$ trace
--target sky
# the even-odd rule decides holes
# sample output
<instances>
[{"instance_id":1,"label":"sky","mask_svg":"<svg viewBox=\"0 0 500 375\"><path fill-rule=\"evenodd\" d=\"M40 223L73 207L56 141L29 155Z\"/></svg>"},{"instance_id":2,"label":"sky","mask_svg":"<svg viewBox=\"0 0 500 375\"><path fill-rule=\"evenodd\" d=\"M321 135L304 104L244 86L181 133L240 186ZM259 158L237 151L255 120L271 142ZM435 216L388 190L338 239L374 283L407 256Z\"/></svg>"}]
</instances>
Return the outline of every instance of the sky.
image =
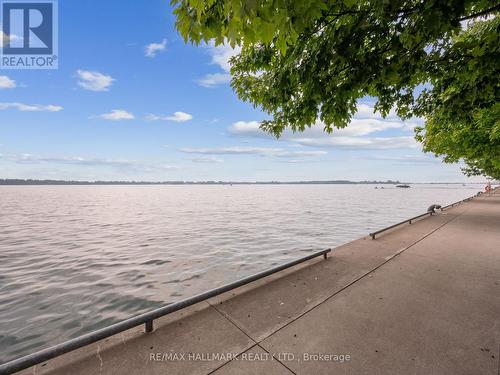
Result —
<instances>
[{"instance_id":1,"label":"sky","mask_svg":"<svg viewBox=\"0 0 500 375\"><path fill-rule=\"evenodd\" d=\"M393 113L384 119L373 112L374 98L363 98L349 127L326 134L319 123L304 133L285 132L278 140L262 132L257 125L269 115L238 99L230 87L229 57L237 52L226 46L186 44L175 29L175 20L168 0L150 0L143 2L129 0L83 1L60 0L58 4L59 22L59 53L57 70L0 70L0 178L64 179L68 180L215 181L376 180L395 180L413 182L479 182L480 178L470 179L461 174L459 165L446 165L432 155L423 153L413 138L413 127L424 124L421 118L403 122Z\"/></svg>"}]
</instances>

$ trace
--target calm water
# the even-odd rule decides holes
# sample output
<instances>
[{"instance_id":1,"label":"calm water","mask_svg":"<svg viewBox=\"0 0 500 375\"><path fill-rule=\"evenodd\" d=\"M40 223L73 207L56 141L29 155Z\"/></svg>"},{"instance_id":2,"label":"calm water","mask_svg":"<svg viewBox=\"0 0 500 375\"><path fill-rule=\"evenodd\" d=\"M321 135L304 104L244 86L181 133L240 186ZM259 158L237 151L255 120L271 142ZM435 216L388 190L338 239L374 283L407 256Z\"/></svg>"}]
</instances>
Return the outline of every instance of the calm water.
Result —
<instances>
[{"instance_id":1,"label":"calm water","mask_svg":"<svg viewBox=\"0 0 500 375\"><path fill-rule=\"evenodd\" d=\"M481 185L414 185L409 189L399 189L387 186L380 190L371 185L254 185L246 186L50 186L0 187L0 362L11 359L105 326L138 313L178 300L320 249L332 247L363 236L371 231L426 211L430 203L448 204L472 195L481 189Z\"/></svg>"}]
</instances>

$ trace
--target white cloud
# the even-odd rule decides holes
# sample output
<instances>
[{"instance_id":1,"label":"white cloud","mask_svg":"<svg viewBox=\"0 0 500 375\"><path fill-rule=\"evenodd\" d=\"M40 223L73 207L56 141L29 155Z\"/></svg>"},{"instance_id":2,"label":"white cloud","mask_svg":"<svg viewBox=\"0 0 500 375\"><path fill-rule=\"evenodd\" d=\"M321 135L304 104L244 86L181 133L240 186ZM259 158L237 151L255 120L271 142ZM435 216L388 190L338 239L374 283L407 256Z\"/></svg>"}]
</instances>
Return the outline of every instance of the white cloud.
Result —
<instances>
[{"instance_id":1,"label":"white cloud","mask_svg":"<svg viewBox=\"0 0 500 375\"><path fill-rule=\"evenodd\" d=\"M421 163L435 163L439 164L442 163L442 159L429 155L411 155L393 156L375 155L370 156L370 160L374 160L393 161L399 163L408 163L412 164Z\"/></svg>"},{"instance_id":2,"label":"white cloud","mask_svg":"<svg viewBox=\"0 0 500 375\"><path fill-rule=\"evenodd\" d=\"M274 156L281 157L313 157L325 155L327 154L327 152L322 150L312 150L310 151L282 151L275 154L274 155Z\"/></svg>"},{"instance_id":3,"label":"white cloud","mask_svg":"<svg viewBox=\"0 0 500 375\"><path fill-rule=\"evenodd\" d=\"M31 104L27 104L16 102L9 103L0 103L0 110L5 110L10 108L25 112L57 112L63 109L63 107L55 105L49 105Z\"/></svg>"},{"instance_id":4,"label":"white cloud","mask_svg":"<svg viewBox=\"0 0 500 375\"><path fill-rule=\"evenodd\" d=\"M241 52L241 48L237 46L234 50L230 45L226 44L217 46L212 42L206 46L208 52L211 56L211 60L212 64L218 65L224 72L223 73L219 72L206 74L205 76L198 80L198 84L204 87L214 87L218 85L226 84L230 82L231 77L229 73L230 71L230 65L229 61L231 57L237 55Z\"/></svg>"},{"instance_id":5,"label":"white cloud","mask_svg":"<svg viewBox=\"0 0 500 375\"><path fill-rule=\"evenodd\" d=\"M166 48L166 39L163 39L162 42L158 43L151 43L145 46L145 56L150 57L152 58L156 56L156 54L165 50Z\"/></svg>"},{"instance_id":6,"label":"white cloud","mask_svg":"<svg viewBox=\"0 0 500 375\"><path fill-rule=\"evenodd\" d=\"M129 166L134 164L134 161L123 160L105 159L91 158L91 159L80 157L44 157L33 155L34 154L24 153L26 154L21 154L10 157L10 160L20 163L42 163L42 162L63 164L78 165L82 165L97 166L101 165L116 166Z\"/></svg>"},{"instance_id":7,"label":"white cloud","mask_svg":"<svg viewBox=\"0 0 500 375\"><path fill-rule=\"evenodd\" d=\"M214 155L229 154L263 154L277 152L283 150L279 148L272 148L250 147L241 147L235 146L233 147L207 148L181 148L178 150L185 153L202 154L210 154Z\"/></svg>"},{"instance_id":8,"label":"white cloud","mask_svg":"<svg viewBox=\"0 0 500 375\"><path fill-rule=\"evenodd\" d=\"M310 128L301 133L294 133L287 129L282 136L285 139L293 139L301 136L299 134L306 134L311 137L354 136L362 136L381 131L392 129L401 129L405 130L417 124L411 123L404 123L400 121L396 121L372 119L363 119L353 118L347 127L338 129L336 127L330 135L324 131L324 124L319 121ZM240 136L263 138L273 137L259 128L259 122L255 121L237 121L228 128L229 133Z\"/></svg>"},{"instance_id":9,"label":"white cloud","mask_svg":"<svg viewBox=\"0 0 500 375\"><path fill-rule=\"evenodd\" d=\"M233 49L230 45L227 44L216 46L211 42L207 47L209 53L212 57L212 63L218 65L226 72L230 72L230 67L231 67L229 62L230 58L237 55L241 52L241 48L237 46Z\"/></svg>"},{"instance_id":10,"label":"white cloud","mask_svg":"<svg viewBox=\"0 0 500 375\"><path fill-rule=\"evenodd\" d=\"M193 116L187 113L178 111L179 112L174 112L174 114L170 116L157 115L151 114L147 116L146 117L147 120L152 121L159 121L157 120L164 121L185 122L190 120L194 117Z\"/></svg>"},{"instance_id":11,"label":"white cloud","mask_svg":"<svg viewBox=\"0 0 500 375\"><path fill-rule=\"evenodd\" d=\"M15 80L10 79L9 77L4 75L0 75L0 89L11 89L16 87L17 86Z\"/></svg>"},{"instance_id":12,"label":"white cloud","mask_svg":"<svg viewBox=\"0 0 500 375\"><path fill-rule=\"evenodd\" d=\"M287 128L279 139L306 146L317 147L336 147L366 149L412 148L418 146L412 136L406 136L414 127L421 124L422 119L413 119L409 121L401 121L392 110L385 119L378 113L373 113L373 107L366 104L359 104L357 113L346 128L334 128L332 133L328 134L324 130L324 124L320 121L304 131L295 133ZM273 136L261 130L257 121L239 121L232 124L228 129L229 133L236 136L273 139ZM367 136L386 131L391 131L389 136L367 137Z\"/></svg>"},{"instance_id":13,"label":"white cloud","mask_svg":"<svg viewBox=\"0 0 500 375\"><path fill-rule=\"evenodd\" d=\"M225 155L223 154L232 155L254 155L278 157L313 157L325 155L327 152L322 150L314 151L288 151L281 148L252 147L246 147L235 146L231 147L207 148L180 148L179 151L186 153L216 155Z\"/></svg>"},{"instance_id":14,"label":"white cloud","mask_svg":"<svg viewBox=\"0 0 500 375\"><path fill-rule=\"evenodd\" d=\"M337 147L353 149L388 149L411 148L419 147L413 136L385 137L356 137L340 136L338 137L316 138L297 138L293 141L305 146L320 147Z\"/></svg>"},{"instance_id":15,"label":"white cloud","mask_svg":"<svg viewBox=\"0 0 500 375\"><path fill-rule=\"evenodd\" d=\"M139 171L154 173L165 171L170 171L183 169L180 166L164 164L156 165L150 165L138 164L134 167Z\"/></svg>"},{"instance_id":16,"label":"white cloud","mask_svg":"<svg viewBox=\"0 0 500 375\"><path fill-rule=\"evenodd\" d=\"M87 90L94 91L108 91L111 85L115 79L108 75L103 74L95 71L77 70L77 74L79 79L78 84L81 87Z\"/></svg>"},{"instance_id":17,"label":"white cloud","mask_svg":"<svg viewBox=\"0 0 500 375\"><path fill-rule=\"evenodd\" d=\"M368 118L383 119L382 115L379 113L374 113L374 106L364 103L358 103L357 106L357 111L354 117L361 118ZM386 117L386 119L398 119L397 115L394 109L392 109Z\"/></svg>"},{"instance_id":18,"label":"white cloud","mask_svg":"<svg viewBox=\"0 0 500 375\"><path fill-rule=\"evenodd\" d=\"M228 132L234 135L239 136L247 137L264 138L273 138L269 133L267 133L260 129L260 123L257 121L237 121L228 128Z\"/></svg>"},{"instance_id":19,"label":"white cloud","mask_svg":"<svg viewBox=\"0 0 500 375\"><path fill-rule=\"evenodd\" d=\"M135 118L135 116L131 113L125 110L117 109L115 109L111 111L112 112L102 114L98 116L100 118L106 120L114 121L125 120L131 120Z\"/></svg>"},{"instance_id":20,"label":"white cloud","mask_svg":"<svg viewBox=\"0 0 500 375\"><path fill-rule=\"evenodd\" d=\"M223 159L218 158L214 156L202 156L198 157L190 159L192 162L199 163L219 163L223 162Z\"/></svg>"},{"instance_id":21,"label":"white cloud","mask_svg":"<svg viewBox=\"0 0 500 375\"><path fill-rule=\"evenodd\" d=\"M314 161L306 159L284 159L286 160L282 160L282 162L287 163L293 164L308 163L314 162Z\"/></svg>"},{"instance_id":22,"label":"white cloud","mask_svg":"<svg viewBox=\"0 0 500 375\"><path fill-rule=\"evenodd\" d=\"M306 129L302 132L295 133L287 128L281 136L281 139L290 140L303 137L306 135L311 138L324 137L329 137L339 135L344 135L355 136L366 135L370 133L391 128L401 128L401 124L381 123L376 120L360 120L354 119L347 128L339 129L334 129L333 133L330 135L324 131L324 125L320 122L318 122L310 128ZM237 121L228 128L228 132L233 135L258 138L274 138L271 134L267 133L260 129L260 124L256 121L251 121L247 122L243 121Z\"/></svg>"},{"instance_id":23,"label":"white cloud","mask_svg":"<svg viewBox=\"0 0 500 375\"><path fill-rule=\"evenodd\" d=\"M209 88L224 84L229 83L231 79L231 75L228 73L215 73L211 74L207 74L203 77L197 81L199 85L205 87Z\"/></svg>"},{"instance_id":24,"label":"white cloud","mask_svg":"<svg viewBox=\"0 0 500 375\"><path fill-rule=\"evenodd\" d=\"M68 165L99 167L113 167L122 169L124 168L144 172L157 172L175 170L181 169L179 166L166 164L151 164L139 162L134 160L118 159L93 158L77 157L46 157L25 153L26 154L13 155L9 156L7 160L22 164L37 164L44 163Z\"/></svg>"},{"instance_id":25,"label":"white cloud","mask_svg":"<svg viewBox=\"0 0 500 375\"><path fill-rule=\"evenodd\" d=\"M332 134L336 135L347 136L362 136L390 129L401 129L405 126L402 122L398 121L394 121L373 119L363 119L353 118L347 127L333 130ZM320 123L316 125L323 127L324 128L323 124Z\"/></svg>"}]
</instances>

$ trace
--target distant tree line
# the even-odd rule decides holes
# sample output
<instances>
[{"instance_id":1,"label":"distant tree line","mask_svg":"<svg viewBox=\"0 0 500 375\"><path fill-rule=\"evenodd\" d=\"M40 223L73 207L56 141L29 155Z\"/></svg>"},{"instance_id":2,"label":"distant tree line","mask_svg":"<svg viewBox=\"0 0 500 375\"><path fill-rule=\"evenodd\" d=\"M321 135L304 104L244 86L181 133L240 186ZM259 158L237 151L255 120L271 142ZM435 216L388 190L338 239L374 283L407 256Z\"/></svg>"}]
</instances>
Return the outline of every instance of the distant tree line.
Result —
<instances>
[{"instance_id":1,"label":"distant tree line","mask_svg":"<svg viewBox=\"0 0 500 375\"><path fill-rule=\"evenodd\" d=\"M85 181L63 180L51 180L21 179L0 179L0 185L248 185L261 184L265 185L276 184L399 184L402 182L389 180L385 181L358 181L340 180L318 181L291 181L287 182L275 181L257 181L253 182L229 181L163 181L159 182L145 181Z\"/></svg>"}]
</instances>

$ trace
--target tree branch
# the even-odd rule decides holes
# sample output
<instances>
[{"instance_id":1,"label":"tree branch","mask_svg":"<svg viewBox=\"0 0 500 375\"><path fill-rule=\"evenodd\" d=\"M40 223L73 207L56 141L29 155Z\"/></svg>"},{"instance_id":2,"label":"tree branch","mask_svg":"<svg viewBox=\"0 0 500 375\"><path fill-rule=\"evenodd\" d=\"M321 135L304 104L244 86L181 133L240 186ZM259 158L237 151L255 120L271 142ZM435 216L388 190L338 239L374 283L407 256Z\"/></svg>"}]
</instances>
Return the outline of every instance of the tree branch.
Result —
<instances>
[{"instance_id":1,"label":"tree branch","mask_svg":"<svg viewBox=\"0 0 500 375\"><path fill-rule=\"evenodd\" d=\"M492 7L473 14L457 19L457 21L464 21L470 19L471 19L489 14L498 10L500 10L500 4L497 5Z\"/></svg>"}]
</instances>

